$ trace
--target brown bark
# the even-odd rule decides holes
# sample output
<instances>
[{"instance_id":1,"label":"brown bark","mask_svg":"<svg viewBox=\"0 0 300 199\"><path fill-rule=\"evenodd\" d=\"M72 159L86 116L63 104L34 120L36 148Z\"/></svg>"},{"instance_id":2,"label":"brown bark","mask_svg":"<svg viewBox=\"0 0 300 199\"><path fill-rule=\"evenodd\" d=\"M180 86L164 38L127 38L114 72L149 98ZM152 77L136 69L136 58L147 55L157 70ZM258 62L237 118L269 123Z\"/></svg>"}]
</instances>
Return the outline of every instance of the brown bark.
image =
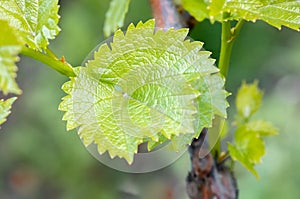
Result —
<instances>
[{"instance_id":1,"label":"brown bark","mask_svg":"<svg viewBox=\"0 0 300 199\"><path fill-rule=\"evenodd\" d=\"M189 147L189 151L191 159L191 170L187 177L187 193L191 199L238 199L238 193L236 181L233 175L229 169L225 166L223 161L220 165L217 161L213 156L208 150L208 146L206 138L207 129L203 129L198 139L193 139ZM152 10L153 15L156 21L156 26L160 28L172 28L178 29L184 27L186 27L189 22L183 20L172 0L149 0ZM208 154L204 157L200 156L200 154Z\"/></svg>"},{"instance_id":2,"label":"brown bark","mask_svg":"<svg viewBox=\"0 0 300 199\"><path fill-rule=\"evenodd\" d=\"M160 28L169 28L174 27L172 28L178 29L184 27L186 27L186 23L185 22L179 14L176 7L172 1L173 0L149 0L152 10L153 17L155 18L156 22L156 26Z\"/></svg>"},{"instance_id":3,"label":"brown bark","mask_svg":"<svg viewBox=\"0 0 300 199\"><path fill-rule=\"evenodd\" d=\"M198 139L193 139L193 140L189 148L190 158L191 156L192 169L189 173L187 179L187 193L191 199L237 199L238 193L236 181L230 170L225 166L223 162L219 164L213 156L208 150L207 142L205 138L207 133L207 129L203 129ZM198 154L208 154L202 158Z\"/></svg>"}]
</instances>

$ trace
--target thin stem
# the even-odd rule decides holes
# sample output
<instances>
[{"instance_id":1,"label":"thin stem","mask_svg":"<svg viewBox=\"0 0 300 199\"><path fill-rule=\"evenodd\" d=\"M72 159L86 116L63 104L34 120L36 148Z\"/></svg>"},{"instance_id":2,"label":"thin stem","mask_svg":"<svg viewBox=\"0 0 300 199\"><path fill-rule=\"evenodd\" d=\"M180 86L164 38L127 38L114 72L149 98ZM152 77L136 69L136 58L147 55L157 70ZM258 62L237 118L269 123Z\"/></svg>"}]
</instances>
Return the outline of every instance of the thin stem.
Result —
<instances>
[{"instance_id":1,"label":"thin stem","mask_svg":"<svg viewBox=\"0 0 300 199\"><path fill-rule=\"evenodd\" d=\"M29 57L39 61L49 66L53 69L64 75L68 77L72 77L75 76L72 66L67 63L65 63L55 58L52 57L54 56L47 55L40 52L24 46L21 51L21 54Z\"/></svg>"},{"instance_id":2,"label":"thin stem","mask_svg":"<svg viewBox=\"0 0 300 199\"><path fill-rule=\"evenodd\" d=\"M219 65L220 73L225 77L226 77L228 72L230 60L232 49L233 44L241 29L244 23L244 20L240 20L234 28L231 28L231 26L230 21L226 21L222 22L222 26L221 45L221 49L219 61Z\"/></svg>"},{"instance_id":3,"label":"thin stem","mask_svg":"<svg viewBox=\"0 0 300 199\"><path fill-rule=\"evenodd\" d=\"M227 76L230 59L232 48L233 43L231 39L231 28L230 21L225 21L227 22L222 22L222 26L221 45L221 49L219 61L219 65L220 73L225 77Z\"/></svg>"},{"instance_id":4,"label":"thin stem","mask_svg":"<svg viewBox=\"0 0 300 199\"><path fill-rule=\"evenodd\" d=\"M232 30L233 37L234 39L238 36L243 25L245 21L244 20L240 20Z\"/></svg>"}]
</instances>

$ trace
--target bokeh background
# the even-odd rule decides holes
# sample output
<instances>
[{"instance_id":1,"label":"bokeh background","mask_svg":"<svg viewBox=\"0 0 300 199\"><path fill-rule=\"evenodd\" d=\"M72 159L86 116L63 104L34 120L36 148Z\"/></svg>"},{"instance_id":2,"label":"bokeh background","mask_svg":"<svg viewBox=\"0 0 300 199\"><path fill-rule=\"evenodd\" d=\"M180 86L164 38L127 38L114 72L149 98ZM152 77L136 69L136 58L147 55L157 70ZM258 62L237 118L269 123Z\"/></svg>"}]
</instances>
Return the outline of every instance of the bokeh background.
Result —
<instances>
[{"instance_id":1,"label":"bokeh background","mask_svg":"<svg viewBox=\"0 0 300 199\"><path fill-rule=\"evenodd\" d=\"M12 112L7 123L2 126L0 132L0 199L86 199L186 199L185 188L185 178L190 167L188 154L184 155L172 165L162 170L146 174L127 174L106 167L93 158L85 148L78 137L76 131L66 132L65 123L61 120L63 113L56 109L64 94L60 87L68 79L42 64L22 56L22 61L18 63L19 69L17 80L23 92L13 107ZM256 116L273 122L280 130L280 135L267 139L267 154L263 159L263 163L257 166L261 179L257 179L237 164L236 171L241 199L263 199L267 198L280 199L298 199L300 195L300 160L299 156L300 150L300 48L300 33L284 28L280 31L262 22L245 24L238 39L235 44L227 84L227 89L234 94L228 98L232 106L236 91L242 80L251 82L255 79L259 79L261 88L266 92L262 108ZM105 14L109 4L109 0L74 0L72 1L60 1L61 32L50 46L57 55L64 56L74 66L80 65L89 52L100 42L104 39L102 28ZM213 52L212 57L218 58L220 43L220 24L216 23L212 25L207 21L197 25L191 32L191 37L205 42L205 49ZM151 11L147 0L132 0L126 20L125 27L131 22L145 21L151 17ZM229 117L233 115L234 109L229 107Z\"/></svg>"}]
</instances>

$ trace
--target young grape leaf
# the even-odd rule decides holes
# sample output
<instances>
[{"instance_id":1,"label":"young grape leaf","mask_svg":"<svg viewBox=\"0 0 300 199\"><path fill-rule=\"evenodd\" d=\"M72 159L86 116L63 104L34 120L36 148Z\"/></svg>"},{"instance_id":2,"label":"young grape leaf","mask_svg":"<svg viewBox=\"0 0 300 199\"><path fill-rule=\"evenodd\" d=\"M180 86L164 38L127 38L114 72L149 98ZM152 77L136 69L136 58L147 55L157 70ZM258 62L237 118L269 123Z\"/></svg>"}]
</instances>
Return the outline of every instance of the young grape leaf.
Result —
<instances>
[{"instance_id":1,"label":"young grape leaf","mask_svg":"<svg viewBox=\"0 0 300 199\"><path fill-rule=\"evenodd\" d=\"M48 44L48 39L53 39L57 35L60 30L57 24L59 20L58 11L59 7L58 4L58 0L13 0L15 1L7 0L0 0L0 19L8 21L10 26L14 27L16 31L18 31L20 36L23 37L28 46L35 49L41 50L46 48Z\"/></svg>"},{"instance_id":2,"label":"young grape leaf","mask_svg":"<svg viewBox=\"0 0 300 199\"><path fill-rule=\"evenodd\" d=\"M249 171L257 178L259 178L259 174L257 172L254 167L255 165L249 161L248 156L247 158L247 153L241 151L237 146L233 145L230 143L228 143L228 150L230 155L234 161L238 161Z\"/></svg>"},{"instance_id":3,"label":"young grape leaf","mask_svg":"<svg viewBox=\"0 0 300 199\"><path fill-rule=\"evenodd\" d=\"M228 149L231 156L233 160L237 160L242 163L245 167L257 177L259 177L257 173L254 168L255 165L261 162L261 158L265 153L265 145L263 140L261 136L272 135L277 134L277 129L268 123L263 121L258 121L260 122L249 123L245 125L239 126L235 133L235 145L228 143ZM264 126L267 126L268 129L259 128ZM258 124L263 124L262 126L258 127ZM255 124L255 126L251 125Z\"/></svg>"},{"instance_id":4,"label":"young grape leaf","mask_svg":"<svg viewBox=\"0 0 300 199\"><path fill-rule=\"evenodd\" d=\"M10 113L11 106L17 98L15 97L11 98L10 98L4 101L2 98L0 101L0 125L4 123L7 119L7 117Z\"/></svg>"},{"instance_id":5,"label":"young grape leaf","mask_svg":"<svg viewBox=\"0 0 300 199\"><path fill-rule=\"evenodd\" d=\"M140 22L135 26L131 23L125 34L119 30L114 34L113 42L109 44L102 44L94 55L94 60L89 61L86 66L75 69L76 76L63 85L63 89L68 95L64 97L59 109L66 112L63 118L67 123L67 130L79 127L78 133L86 145L93 142L97 144L99 153L108 151L111 157L117 156L125 158L130 164L133 160L133 156L137 151L137 146L141 143L147 141L159 142L168 140L179 135L195 135L195 115L198 111L194 101L203 94L198 88L194 88L193 83L205 79L210 79L213 73L217 75L218 69L213 66L214 61L209 58L209 52L201 51L202 43L185 40L189 29L170 30L165 31L159 30L155 32L155 24L153 19L144 23ZM213 110L226 106L226 100L215 101L224 105L217 104ZM216 78L213 82L218 85L223 85L223 80ZM155 147L151 144L150 148Z\"/></svg>"},{"instance_id":6,"label":"young grape leaf","mask_svg":"<svg viewBox=\"0 0 300 199\"><path fill-rule=\"evenodd\" d=\"M261 120L255 120L257 121L252 121L247 123L246 126L248 130L253 131L259 133L260 136L264 136L275 135L278 133L278 129L273 126L270 122L268 122Z\"/></svg>"},{"instance_id":7,"label":"young grape leaf","mask_svg":"<svg viewBox=\"0 0 300 199\"><path fill-rule=\"evenodd\" d=\"M242 85L238 91L236 99L236 105L239 116L246 119L252 116L259 108L261 104L263 93L258 87L258 83L256 80L255 82L251 84L247 84L244 82L243 81Z\"/></svg>"},{"instance_id":8,"label":"young grape leaf","mask_svg":"<svg viewBox=\"0 0 300 199\"><path fill-rule=\"evenodd\" d=\"M20 94L21 94L21 91L18 86L15 80L16 75L17 67L14 63L20 59L17 56L21 49L23 44L22 40L21 42L15 30L15 29L9 26L8 22L1 20L0 21L0 26L2 30L0 40L0 89L5 95L9 93Z\"/></svg>"},{"instance_id":9,"label":"young grape leaf","mask_svg":"<svg viewBox=\"0 0 300 199\"><path fill-rule=\"evenodd\" d=\"M104 33L107 38L111 33L112 33L116 31L117 29L122 27L123 25L126 13L127 13L130 2L130 0L121 0L123 1L115 0L111 0L109 8L107 12L106 12L104 24Z\"/></svg>"},{"instance_id":10,"label":"young grape leaf","mask_svg":"<svg viewBox=\"0 0 300 199\"><path fill-rule=\"evenodd\" d=\"M193 16L199 21L201 21L207 18L212 21L216 20L220 21L227 20L238 20L243 19L248 21L252 21L261 20L266 22L275 27L280 29L282 25L295 30L300 30L300 22L299 18L300 14L300 1L296 0L229 0L213 0L209 1L201 0L183 0L182 3L183 7ZM221 16L226 12L230 13L228 17L224 18Z\"/></svg>"}]
</instances>

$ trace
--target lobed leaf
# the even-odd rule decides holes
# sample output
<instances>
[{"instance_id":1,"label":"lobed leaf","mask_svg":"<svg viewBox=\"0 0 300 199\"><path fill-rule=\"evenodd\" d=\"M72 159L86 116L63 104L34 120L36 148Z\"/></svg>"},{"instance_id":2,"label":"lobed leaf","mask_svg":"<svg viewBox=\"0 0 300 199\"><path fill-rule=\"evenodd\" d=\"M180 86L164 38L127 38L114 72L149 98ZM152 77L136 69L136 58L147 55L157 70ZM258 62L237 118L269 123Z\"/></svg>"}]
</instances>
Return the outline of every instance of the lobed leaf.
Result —
<instances>
[{"instance_id":1,"label":"lobed leaf","mask_svg":"<svg viewBox=\"0 0 300 199\"><path fill-rule=\"evenodd\" d=\"M21 42L15 30L15 29L9 26L8 22L1 20L0 21L0 27L2 28L0 40L0 89L5 95L9 93L20 94L21 94L21 91L18 86L15 80L16 75L17 67L14 63L19 60L18 56L17 56L21 49L23 44L22 40Z\"/></svg>"},{"instance_id":2,"label":"lobed leaf","mask_svg":"<svg viewBox=\"0 0 300 199\"><path fill-rule=\"evenodd\" d=\"M126 14L127 13L130 2L130 0L120 0L122 1L116 0L111 0L109 8L107 12L106 12L104 24L104 33L106 37L110 36L110 34L114 32L119 28L121 28L123 25Z\"/></svg>"},{"instance_id":3,"label":"lobed leaf","mask_svg":"<svg viewBox=\"0 0 300 199\"><path fill-rule=\"evenodd\" d=\"M25 41L28 46L35 49L41 50L46 48L48 44L48 39L53 39L59 33L60 29L57 25L59 18L58 11L59 7L58 4L58 0L13 0L15 1L7 0L0 0L0 19L8 21L10 26L14 28Z\"/></svg>"},{"instance_id":4,"label":"lobed leaf","mask_svg":"<svg viewBox=\"0 0 300 199\"><path fill-rule=\"evenodd\" d=\"M213 22L215 20L221 21L226 20L239 20L243 19L248 21L252 21L261 20L266 22L275 27L280 29L282 25L295 30L300 30L300 1L296 0L213 0L209 1L203 0L182 0L182 4L185 9L193 16L199 21L201 21L207 18ZM229 13L229 16L224 18L222 15L226 12Z\"/></svg>"},{"instance_id":5,"label":"lobed leaf","mask_svg":"<svg viewBox=\"0 0 300 199\"><path fill-rule=\"evenodd\" d=\"M223 79L215 76L218 69L213 66L214 60L209 58L209 52L201 51L202 43L185 40L188 30L184 29L175 30L171 29L165 31L159 30L155 32L155 24L153 19L144 23L140 22L135 27L132 23L127 29L126 34L119 30L114 35L113 42L109 44L102 44L94 55L94 60L89 61L85 67L75 68L76 76L63 85L63 89L68 95L64 97L59 109L66 112L63 118L67 123L67 130L79 127L78 133L86 145L95 142L98 146L100 154L108 151L111 157L117 156L125 158L130 164L139 144L148 141L150 150L158 144L187 134L187 139L181 139L172 145L188 144L186 140L192 138L198 134L195 129L195 117L202 102L204 107L209 107L212 111L207 111L207 119L204 112L203 125L210 124L213 113L225 114L226 102L226 93L222 88L224 83ZM208 87L214 85L221 91L211 91ZM216 95L218 99L212 100L213 96L207 95ZM207 89L201 90L201 85ZM224 97L222 101L221 97L220 92Z\"/></svg>"},{"instance_id":6,"label":"lobed leaf","mask_svg":"<svg viewBox=\"0 0 300 199\"><path fill-rule=\"evenodd\" d=\"M7 117L11 112L10 110L12 105L17 98L15 97L11 98L10 98L4 101L2 98L0 101L0 125L4 123L7 119Z\"/></svg>"}]
</instances>

